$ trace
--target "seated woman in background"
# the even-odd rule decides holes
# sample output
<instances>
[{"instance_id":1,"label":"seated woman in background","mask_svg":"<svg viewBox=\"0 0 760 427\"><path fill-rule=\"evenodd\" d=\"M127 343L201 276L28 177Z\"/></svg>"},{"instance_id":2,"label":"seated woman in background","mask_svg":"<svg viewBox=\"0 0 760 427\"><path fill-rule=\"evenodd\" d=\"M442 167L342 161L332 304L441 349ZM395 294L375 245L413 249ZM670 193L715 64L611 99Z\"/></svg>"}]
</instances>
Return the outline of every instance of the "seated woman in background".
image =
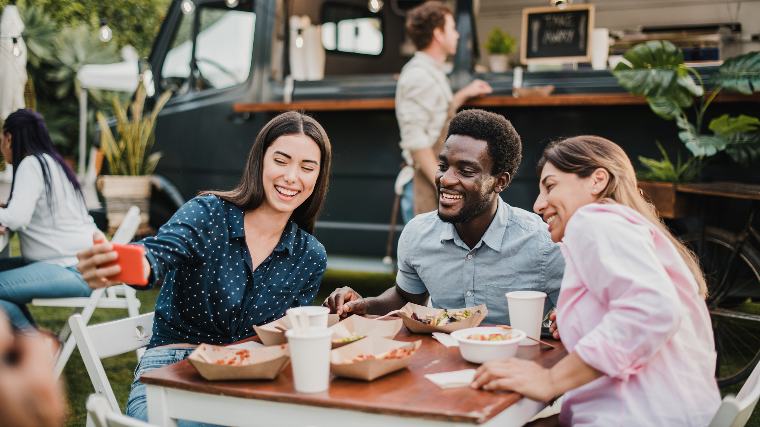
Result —
<instances>
[{"instance_id":1,"label":"seated woman in background","mask_svg":"<svg viewBox=\"0 0 760 427\"><path fill-rule=\"evenodd\" d=\"M42 116L34 111L21 109L9 115L3 126L0 142L0 149L7 163L13 166L13 177L10 197L5 208L0 208L0 233L8 233L8 228L19 234L22 258L8 259L0 261L0 308L6 312L15 329L32 328L33 321L25 305L35 298L87 297L92 291L74 266L77 262L76 253L90 246L92 234L96 228L86 208L80 186L74 173L54 148Z\"/></svg>"},{"instance_id":2,"label":"seated woman in background","mask_svg":"<svg viewBox=\"0 0 760 427\"><path fill-rule=\"evenodd\" d=\"M638 189L633 167L624 151L611 141L595 136L577 136L547 146L539 162L540 192L533 209L544 218L554 241L561 242L566 265L557 305L557 323L561 339L569 354L549 370L533 362L517 359L485 364L479 368L472 386L490 390L512 390L536 400L548 401L565 393L559 420L561 425L607 425L706 426L721 403L714 375L716 359L710 319L704 299L706 295L705 281L693 254L671 234L657 216L653 206L644 199Z\"/></svg>"},{"instance_id":3,"label":"seated woman in background","mask_svg":"<svg viewBox=\"0 0 760 427\"><path fill-rule=\"evenodd\" d=\"M310 303L317 293L326 265L326 251L311 233L327 192L331 158L331 145L323 127L312 118L296 112L288 112L277 116L263 127L252 146L239 184L231 191L205 193L190 200L153 236L138 242L145 246L144 270L150 284L161 284L161 290L156 304L153 336L136 370L127 407L127 415L147 419L145 387L138 379L147 371L182 360L200 343L227 344L253 335L253 326L267 323L282 317L288 308ZM96 243L89 249L79 254L79 269L92 288L114 284L109 278L121 271L118 266L103 266L117 258L109 243L97 241L103 236L96 236Z\"/></svg>"}]
</instances>

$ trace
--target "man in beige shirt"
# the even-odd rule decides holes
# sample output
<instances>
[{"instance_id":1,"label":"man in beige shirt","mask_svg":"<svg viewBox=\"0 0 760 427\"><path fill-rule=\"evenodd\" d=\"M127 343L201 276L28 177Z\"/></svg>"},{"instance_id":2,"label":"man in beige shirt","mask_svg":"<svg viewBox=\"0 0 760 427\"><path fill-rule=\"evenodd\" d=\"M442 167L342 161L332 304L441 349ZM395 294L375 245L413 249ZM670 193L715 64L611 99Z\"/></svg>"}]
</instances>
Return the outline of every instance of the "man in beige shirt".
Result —
<instances>
[{"instance_id":1,"label":"man in beige shirt","mask_svg":"<svg viewBox=\"0 0 760 427\"><path fill-rule=\"evenodd\" d=\"M401 139L400 145L407 165L401 172L396 182L396 193L402 195L401 203L402 217L406 223L416 214L437 209L437 203L434 182L438 162L437 158L446 124L467 99L492 93L491 85L481 80L475 80L454 94L444 70L445 62L448 56L455 54L459 37L452 12L446 5L437 1L429 1L407 12L406 31L418 50L410 61L403 67L397 86L395 99L397 120L399 124Z\"/></svg>"}]
</instances>

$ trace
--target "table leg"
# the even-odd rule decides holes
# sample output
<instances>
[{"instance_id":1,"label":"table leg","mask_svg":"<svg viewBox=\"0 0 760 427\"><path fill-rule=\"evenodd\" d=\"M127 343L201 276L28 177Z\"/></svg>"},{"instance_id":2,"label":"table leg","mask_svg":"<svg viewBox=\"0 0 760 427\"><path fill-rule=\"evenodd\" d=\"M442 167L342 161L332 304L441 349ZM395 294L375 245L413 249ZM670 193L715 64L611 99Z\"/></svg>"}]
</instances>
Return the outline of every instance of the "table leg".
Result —
<instances>
[{"instance_id":1,"label":"table leg","mask_svg":"<svg viewBox=\"0 0 760 427\"><path fill-rule=\"evenodd\" d=\"M152 424L163 427L177 427L177 422L170 417L168 404L167 393L166 389L164 387L146 384L146 391L148 411L148 419L150 424Z\"/></svg>"}]
</instances>

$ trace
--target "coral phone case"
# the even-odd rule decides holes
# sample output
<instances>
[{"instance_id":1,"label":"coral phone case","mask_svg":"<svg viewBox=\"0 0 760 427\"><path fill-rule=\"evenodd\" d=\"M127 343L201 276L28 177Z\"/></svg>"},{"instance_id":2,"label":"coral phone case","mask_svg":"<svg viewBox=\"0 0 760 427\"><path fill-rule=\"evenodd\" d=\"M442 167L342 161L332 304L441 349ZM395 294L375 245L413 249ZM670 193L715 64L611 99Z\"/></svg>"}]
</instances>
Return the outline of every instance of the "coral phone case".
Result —
<instances>
[{"instance_id":1,"label":"coral phone case","mask_svg":"<svg viewBox=\"0 0 760 427\"><path fill-rule=\"evenodd\" d=\"M130 285L136 285L143 286L147 285L147 279L144 275L143 269L144 247L137 245L133 245L112 243L112 247L119 255L118 260L113 264L118 264L121 268L121 272L110 279L114 281L120 281Z\"/></svg>"}]
</instances>

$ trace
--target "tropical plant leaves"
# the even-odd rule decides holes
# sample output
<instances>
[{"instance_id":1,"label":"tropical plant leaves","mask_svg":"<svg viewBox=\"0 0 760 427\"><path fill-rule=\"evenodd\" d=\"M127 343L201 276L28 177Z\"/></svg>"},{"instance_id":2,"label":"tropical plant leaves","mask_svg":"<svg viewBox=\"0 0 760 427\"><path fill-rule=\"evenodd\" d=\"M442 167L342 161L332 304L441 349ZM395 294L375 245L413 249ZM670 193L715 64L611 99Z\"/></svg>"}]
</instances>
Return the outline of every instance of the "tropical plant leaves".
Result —
<instances>
[{"instance_id":1,"label":"tropical plant leaves","mask_svg":"<svg viewBox=\"0 0 760 427\"><path fill-rule=\"evenodd\" d=\"M118 139L114 136L104 115L98 111L98 122L101 129L101 145L108 163L110 173L116 175L149 175L153 173L161 157L161 153L150 153L155 139L154 132L156 119L159 113L171 96L171 92L164 92L158 99L150 115L145 115L144 106L146 95L144 85L140 83L135 94L133 102L122 104L117 97L113 97L113 111L116 122L115 126Z\"/></svg>"},{"instance_id":2,"label":"tropical plant leaves","mask_svg":"<svg viewBox=\"0 0 760 427\"><path fill-rule=\"evenodd\" d=\"M709 129L713 131L716 134L727 136L737 133L750 133L758 131L760 128L760 119L742 114L737 117L733 117L726 114L712 120L709 125Z\"/></svg>"},{"instance_id":3,"label":"tropical plant leaves","mask_svg":"<svg viewBox=\"0 0 760 427\"><path fill-rule=\"evenodd\" d=\"M700 134L690 122L683 116L677 116L676 121L677 125L681 130L678 135L681 140L686 146L689 151L696 157L707 157L712 156L725 149L729 143L727 139L718 135L708 135Z\"/></svg>"},{"instance_id":4,"label":"tropical plant leaves","mask_svg":"<svg viewBox=\"0 0 760 427\"><path fill-rule=\"evenodd\" d=\"M656 144L663 158L658 160L641 156L637 157L645 169L638 173L639 178L649 180L667 182L686 182L691 181L697 176L699 169L696 165L695 158L691 157L688 161L682 162L679 154L676 163L673 163L662 145L658 141Z\"/></svg>"},{"instance_id":5,"label":"tropical plant leaves","mask_svg":"<svg viewBox=\"0 0 760 427\"><path fill-rule=\"evenodd\" d=\"M621 86L633 94L647 97L650 106L655 113L666 119L672 119L680 113L682 109L692 105L695 97L702 96L704 92L703 87L695 82L684 63L682 51L668 41L649 41L634 46L624 54L624 60L617 65L613 72Z\"/></svg>"},{"instance_id":6,"label":"tropical plant leaves","mask_svg":"<svg viewBox=\"0 0 760 427\"><path fill-rule=\"evenodd\" d=\"M647 98L648 103L653 112L662 118L668 120L672 120L682 112L680 105L674 100L671 97L655 97Z\"/></svg>"},{"instance_id":7,"label":"tropical plant leaves","mask_svg":"<svg viewBox=\"0 0 760 427\"><path fill-rule=\"evenodd\" d=\"M717 78L717 82L721 87L748 95L754 92L760 92L760 51L756 51L725 60L723 64L719 67Z\"/></svg>"}]
</instances>

